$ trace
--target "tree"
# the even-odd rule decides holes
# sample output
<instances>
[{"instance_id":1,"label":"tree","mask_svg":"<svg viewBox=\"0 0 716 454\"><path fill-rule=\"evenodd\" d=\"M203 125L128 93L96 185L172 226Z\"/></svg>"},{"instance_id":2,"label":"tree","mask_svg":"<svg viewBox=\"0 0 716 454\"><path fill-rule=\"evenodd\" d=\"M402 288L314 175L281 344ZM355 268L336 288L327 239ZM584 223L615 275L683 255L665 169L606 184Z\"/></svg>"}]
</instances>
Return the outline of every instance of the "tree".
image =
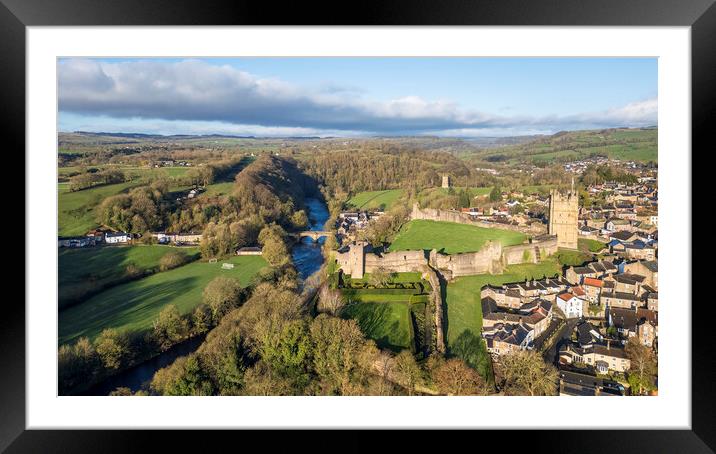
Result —
<instances>
[{"instance_id":1,"label":"tree","mask_svg":"<svg viewBox=\"0 0 716 454\"><path fill-rule=\"evenodd\" d=\"M106 369L115 370L128 360L129 352L129 340L126 334L120 332L115 329L104 329L95 341L95 349L103 365Z\"/></svg>"},{"instance_id":2,"label":"tree","mask_svg":"<svg viewBox=\"0 0 716 454\"><path fill-rule=\"evenodd\" d=\"M653 389L657 372L657 366L656 357L653 350L640 342L637 336L629 338L625 351L630 360L629 381L630 385L635 386L638 394L642 394L645 390L649 390Z\"/></svg>"},{"instance_id":3,"label":"tree","mask_svg":"<svg viewBox=\"0 0 716 454\"><path fill-rule=\"evenodd\" d=\"M238 306L240 302L242 294L242 288L240 282L235 279L219 276L210 281L204 289L203 294L203 301L210 309L213 321L216 322L225 314L230 310Z\"/></svg>"},{"instance_id":4,"label":"tree","mask_svg":"<svg viewBox=\"0 0 716 454\"><path fill-rule=\"evenodd\" d=\"M318 309L319 311L328 313L334 316L339 316L341 309L346 305L341 291L336 289L331 289L328 285L324 285L321 289L319 294Z\"/></svg>"},{"instance_id":5,"label":"tree","mask_svg":"<svg viewBox=\"0 0 716 454\"><path fill-rule=\"evenodd\" d=\"M261 344L259 352L262 359L272 370L292 382L298 392L308 384L309 378L308 368L312 354L312 346L305 320L294 320L283 324L279 330L275 330L272 336Z\"/></svg>"},{"instance_id":6,"label":"tree","mask_svg":"<svg viewBox=\"0 0 716 454\"><path fill-rule=\"evenodd\" d=\"M183 339L188 335L189 331L187 320L181 316L177 307L170 304L165 307L159 314L158 318L153 323L153 334L159 345L162 350L168 349L169 347Z\"/></svg>"},{"instance_id":7,"label":"tree","mask_svg":"<svg viewBox=\"0 0 716 454\"><path fill-rule=\"evenodd\" d=\"M273 266L281 266L289 262L290 258L288 249L285 243L280 238L273 237L265 239L262 250L262 256Z\"/></svg>"},{"instance_id":8,"label":"tree","mask_svg":"<svg viewBox=\"0 0 716 454\"><path fill-rule=\"evenodd\" d=\"M291 221L293 225L293 227L298 228L303 228L307 226L309 221L306 212L303 210L299 210L294 213L291 217Z\"/></svg>"},{"instance_id":9,"label":"tree","mask_svg":"<svg viewBox=\"0 0 716 454\"><path fill-rule=\"evenodd\" d=\"M497 202L501 200L502 198L501 189L499 186L495 185L492 189L489 196L489 200L492 202Z\"/></svg>"},{"instance_id":10,"label":"tree","mask_svg":"<svg viewBox=\"0 0 716 454\"><path fill-rule=\"evenodd\" d=\"M388 285L393 279L393 274L385 269L382 265L369 274L369 282L376 287L384 287Z\"/></svg>"},{"instance_id":11,"label":"tree","mask_svg":"<svg viewBox=\"0 0 716 454\"><path fill-rule=\"evenodd\" d=\"M58 351L58 385L60 394L64 394L83 384L91 382L98 370L101 364L98 356L88 338L82 337L73 345L63 344Z\"/></svg>"},{"instance_id":12,"label":"tree","mask_svg":"<svg viewBox=\"0 0 716 454\"><path fill-rule=\"evenodd\" d=\"M161 395L172 396L186 396L193 395L204 396L213 394L213 389L211 384L206 378L203 373L199 358L195 353L188 356L177 358L173 364L156 372L150 384L151 389Z\"/></svg>"},{"instance_id":13,"label":"tree","mask_svg":"<svg viewBox=\"0 0 716 454\"><path fill-rule=\"evenodd\" d=\"M356 376L361 368L359 362L361 352L365 344L365 340L355 320L345 320L321 314L312 321L310 328L311 338L313 342L313 368L321 383L322 393L329 394L352 395L356 384Z\"/></svg>"},{"instance_id":14,"label":"tree","mask_svg":"<svg viewBox=\"0 0 716 454\"><path fill-rule=\"evenodd\" d=\"M556 395L557 391L558 374L556 369L545 362L539 353L531 350L520 350L500 357L499 369L504 381L502 388L506 395L519 395L542 396Z\"/></svg>"},{"instance_id":15,"label":"tree","mask_svg":"<svg viewBox=\"0 0 716 454\"><path fill-rule=\"evenodd\" d=\"M468 366L461 360L457 358L453 358L446 360L434 355L429 358L429 366L432 380L437 388L439 393L447 395L486 395L488 392L488 388L483 378L473 369Z\"/></svg>"},{"instance_id":16,"label":"tree","mask_svg":"<svg viewBox=\"0 0 716 454\"><path fill-rule=\"evenodd\" d=\"M212 324L212 316L211 309L205 304L201 304L196 307L192 315L192 329L194 334L200 334L208 331Z\"/></svg>"},{"instance_id":17,"label":"tree","mask_svg":"<svg viewBox=\"0 0 716 454\"><path fill-rule=\"evenodd\" d=\"M406 389L409 396L412 396L415 390L415 386L422 383L423 379L423 373L411 352L407 350L402 350L395 358L395 371L398 382Z\"/></svg>"}]
</instances>

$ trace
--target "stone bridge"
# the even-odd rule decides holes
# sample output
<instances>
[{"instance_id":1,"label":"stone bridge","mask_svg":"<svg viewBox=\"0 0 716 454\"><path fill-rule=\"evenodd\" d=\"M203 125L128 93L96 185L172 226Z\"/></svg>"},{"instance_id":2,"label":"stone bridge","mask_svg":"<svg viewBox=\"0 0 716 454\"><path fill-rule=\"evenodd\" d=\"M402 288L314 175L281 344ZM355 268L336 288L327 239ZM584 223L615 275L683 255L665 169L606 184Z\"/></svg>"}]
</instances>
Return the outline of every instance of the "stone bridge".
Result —
<instances>
[{"instance_id":1,"label":"stone bridge","mask_svg":"<svg viewBox=\"0 0 716 454\"><path fill-rule=\"evenodd\" d=\"M328 231L312 231L303 231L296 234L298 240L299 240L305 237L311 238L314 241L318 241L318 239L322 237L326 237L335 233Z\"/></svg>"}]
</instances>

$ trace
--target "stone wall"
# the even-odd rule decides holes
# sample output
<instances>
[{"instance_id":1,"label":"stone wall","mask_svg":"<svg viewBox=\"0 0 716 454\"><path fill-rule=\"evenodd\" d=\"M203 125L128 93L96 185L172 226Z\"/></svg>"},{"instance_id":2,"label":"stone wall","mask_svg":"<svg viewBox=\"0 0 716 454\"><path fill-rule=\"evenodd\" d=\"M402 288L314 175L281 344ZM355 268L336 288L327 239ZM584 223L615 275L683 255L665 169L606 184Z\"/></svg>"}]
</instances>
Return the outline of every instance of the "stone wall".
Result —
<instances>
[{"instance_id":1,"label":"stone wall","mask_svg":"<svg viewBox=\"0 0 716 454\"><path fill-rule=\"evenodd\" d=\"M431 252L430 259L431 266L442 271L448 280L461 276L487 273L498 274L502 272L502 258L503 248L499 242L492 242L488 241L480 251L447 255L441 254L434 250Z\"/></svg>"},{"instance_id":2,"label":"stone wall","mask_svg":"<svg viewBox=\"0 0 716 454\"><path fill-rule=\"evenodd\" d=\"M371 253L365 255L365 272L370 273L379 268L383 268L395 272L415 272L422 271L428 263L428 261L423 251L396 251L379 255Z\"/></svg>"},{"instance_id":3,"label":"stone wall","mask_svg":"<svg viewBox=\"0 0 716 454\"><path fill-rule=\"evenodd\" d=\"M537 235L547 233L546 227L539 223L534 223L528 226L518 226L491 222L475 219L469 214L451 210L443 210L427 208L420 209L417 203L414 203L411 215L411 219L440 221L471 225L486 228L494 228L515 231L531 235Z\"/></svg>"},{"instance_id":4,"label":"stone wall","mask_svg":"<svg viewBox=\"0 0 716 454\"><path fill-rule=\"evenodd\" d=\"M422 271L428 264L434 268L439 270L448 281L461 276L490 273L499 274L503 272L505 266L514 264L527 263L536 263L557 251L557 238L552 236L544 236L529 243L507 247L503 247L498 241L487 241L480 251L446 255L432 250L427 258L423 251L398 251L381 254L366 252L364 243L356 243L349 246L349 251L337 254L337 262L343 272L357 278L361 278L364 273L370 273L380 268L394 272L411 272Z\"/></svg>"}]
</instances>

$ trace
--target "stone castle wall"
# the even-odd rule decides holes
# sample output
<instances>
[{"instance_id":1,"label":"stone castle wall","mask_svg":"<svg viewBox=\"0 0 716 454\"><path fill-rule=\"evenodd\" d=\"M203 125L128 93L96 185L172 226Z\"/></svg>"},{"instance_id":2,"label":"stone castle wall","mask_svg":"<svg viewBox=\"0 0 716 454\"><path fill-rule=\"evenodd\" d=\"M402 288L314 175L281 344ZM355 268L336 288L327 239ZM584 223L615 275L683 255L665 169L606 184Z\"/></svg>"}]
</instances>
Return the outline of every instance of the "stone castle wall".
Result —
<instances>
[{"instance_id":1,"label":"stone castle wall","mask_svg":"<svg viewBox=\"0 0 716 454\"><path fill-rule=\"evenodd\" d=\"M394 272L413 272L422 271L428 262L423 251L396 251L380 255L369 253L365 255L365 272L370 273L381 267Z\"/></svg>"},{"instance_id":2,"label":"stone castle wall","mask_svg":"<svg viewBox=\"0 0 716 454\"><path fill-rule=\"evenodd\" d=\"M472 225L485 228L495 228L520 232L531 235L545 234L547 230L544 225L538 223L534 223L529 226L518 226L491 222L475 219L469 214L451 210L443 210L427 208L420 209L417 203L412 206L411 219L428 220L458 223L463 224Z\"/></svg>"},{"instance_id":3,"label":"stone castle wall","mask_svg":"<svg viewBox=\"0 0 716 454\"><path fill-rule=\"evenodd\" d=\"M422 271L428 264L435 269L439 269L447 280L462 276L488 273L493 274L500 274L507 265L523 263L534 263L557 251L557 238L551 236L523 244L505 247L496 241L488 241L480 251L447 255L439 253L435 250L431 251L428 258L423 251L398 251L382 254L366 253L364 244L360 243L350 245L349 251L337 254L337 262L343 272L357 278L363 277L364 273L370 273L380 268L394 272L407 272Z\"/></svg>"}]
</instances>

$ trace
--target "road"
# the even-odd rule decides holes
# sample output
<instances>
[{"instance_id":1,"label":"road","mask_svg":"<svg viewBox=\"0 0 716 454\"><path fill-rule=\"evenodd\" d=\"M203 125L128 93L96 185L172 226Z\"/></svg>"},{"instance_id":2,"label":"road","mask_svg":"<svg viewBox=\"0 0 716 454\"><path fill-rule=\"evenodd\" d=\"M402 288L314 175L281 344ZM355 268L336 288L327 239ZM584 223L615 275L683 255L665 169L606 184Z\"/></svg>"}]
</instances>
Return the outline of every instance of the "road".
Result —
<instances>
[{"instance_id":1,"label":"road","mask_svg":"<svg viewBox=\"0 0 716 454\"><path fill-rule=\"evenodd\" d=\"M561 345L570 340L571 334L580 319L568 319L561 329L557 336L557 338L553 344L544 354L545 362L556 365L558 358L558 352Z\"/></svg>"}]
</instances>

